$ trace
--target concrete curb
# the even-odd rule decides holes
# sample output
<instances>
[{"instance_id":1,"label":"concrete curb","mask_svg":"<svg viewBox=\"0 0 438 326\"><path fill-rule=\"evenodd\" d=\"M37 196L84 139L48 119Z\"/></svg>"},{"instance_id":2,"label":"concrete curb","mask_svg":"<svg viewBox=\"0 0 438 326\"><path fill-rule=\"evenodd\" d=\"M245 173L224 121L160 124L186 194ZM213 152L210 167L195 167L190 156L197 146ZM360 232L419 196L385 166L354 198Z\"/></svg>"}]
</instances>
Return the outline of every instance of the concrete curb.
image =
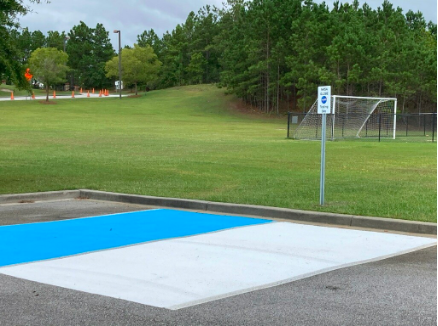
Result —
<instances>
[{"instance_id":1,"label":"concrete curb","mask_svg":"<svg viewBox=\"0 0 438 326\"><path fill-rule=\"evenodd\" d=\"M11 194L4 195L0 195L0 204L38 201L51 200L72 199L80 197L80 190L67 190L65 191L56 191L33 193Z\"/></svg>"},{"instance_id":2,"label":"concrete curb","mask_svg":"<svg viewBox=\"0 0 438 326\"><path fill-rule=\"evenodd\" d=\"M369 217L299 210L262 206L234 204L195 200L135 195L80 189L80 196L91 199L139 204L155 206L207 211L221 213L245 215L267 218L277 218L303 222L356 227L412 233L437 235L437 224L435 223L408 221L388 218Z\"/></svg>"},{"instance_id":3,"label":"concrete curb","mask_svg":"<svg viewBox=\"0 0 438 326\"><path fill-rule=\"evenodd\" d=\"M267 218L275 218L308 223L318 223L331 225L346 226L412 233L433 235L437 235L437 223L409 221L387 218L371 217L318 212L263 206L224 203L207 201L161 197L125 194L83 189L79 190L55 191L48 192L0 195L0 204L13 203L29 201L42 201L81 198L97 200L136 204L161 207L205 211L215 213L219 213L234 214Z\"/></svg>"}]
</instances>

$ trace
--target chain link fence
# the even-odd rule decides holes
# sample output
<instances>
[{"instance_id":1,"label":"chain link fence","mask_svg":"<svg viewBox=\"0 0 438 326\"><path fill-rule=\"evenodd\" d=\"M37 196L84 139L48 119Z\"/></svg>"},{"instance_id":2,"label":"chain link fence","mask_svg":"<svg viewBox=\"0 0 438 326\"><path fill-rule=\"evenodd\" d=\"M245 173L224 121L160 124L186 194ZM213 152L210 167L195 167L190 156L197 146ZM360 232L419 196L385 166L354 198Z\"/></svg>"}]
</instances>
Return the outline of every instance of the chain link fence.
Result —
<instances>
[{"instance_id":1,"label":"chain link fence","mask_svg":"<svg viewBox=\"0 0 438 326\"><path fill-rule=\"evenodd\" d=\"M352 137L345 133L342 127L342 122L351 117L340 114L334 115L328 115L327 124L327 139L336 140L350 138L356 138L366 140L373 140L380 141L383 139L392 139L394 134L392 123L388 123L388 121L394 121L394 116L391 114L382 113L370 115L360 133L359 137ZM414 141L436 141L437 117L437 113L422 113L420 114L399 114L395 115L396 127L395 135L396 139L404 139ZM296 139L295 134L300 124L308 113L298 113L288 112L287 133L287 138ZM321 139L321 115L315 114L311 118L317 121L313 131L308 139ZM331 121L337 119L336 130L330 127Z\"/></svg>"}]
</instances>

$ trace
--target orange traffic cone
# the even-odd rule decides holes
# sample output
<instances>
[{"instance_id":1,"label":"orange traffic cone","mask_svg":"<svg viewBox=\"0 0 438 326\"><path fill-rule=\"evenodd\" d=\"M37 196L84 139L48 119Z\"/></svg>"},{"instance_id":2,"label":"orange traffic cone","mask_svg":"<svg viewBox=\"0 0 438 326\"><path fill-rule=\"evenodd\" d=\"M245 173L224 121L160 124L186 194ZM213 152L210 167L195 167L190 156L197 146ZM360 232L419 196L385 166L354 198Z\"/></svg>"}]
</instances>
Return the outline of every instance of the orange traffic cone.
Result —
<instances>
[{"instance_id":1,"label":"orange traffic cone","mask_svg":"<svg viewBox=\"0 0 438 326\"><path fill-rule=\"evenodd\" d=\"M89 99L90 95L89 91L87 91L87 92L87 96Z\"/></svg>"},{"instance_id":2,"label":"orange traffic cone","mask_svg":"<svg viewBox=\"0 0 438 326\"><path fill-rule=\"evenodd\" d=\"M32 99L35 99L35 95L32 91Z\"/></svg>"},{"instance_id":3,"label":"orange traffic cone","mask_svg":"<svg viewBox=\"0 0 438 326\"><path fill-rule=\"evenodd\" d=\"M11 100L14 100L14 96L12 91L11 94Z\"/></svg>"},{"instance_id":4,"label":"orange traffic cone","mask_svg":"<svg viewBox=\"0 0 438 326\"><path fill-rule=\"evenodd\" d=\"M82 93L82 86L80 89L80 93Z\"/></svg>"},{"instance_id":5,"label":"orange traffic cone","mask_svg":"<svg viewBox=\"0 0 438 326\"><path fill-rule=\"evenodd\" d=\"M53 94L53 98L56 99L56 91L54 91Z\"/></svg>"},{"instance_id":6,"label":"orange traffic cone","mask_svg":"<svg viewBox=\"0 0 438 326\"><path fill-rule=\"evenodd\" d=\"M106 90L106 96L109 96L109 90Z\"/></svg>"},{"instance_id":7,"label":"orange traffic cone","mask_svg":"<svg viewBox=\"0 0 438 326\"><path fill-rule=\"evenodd\" d=\"M99 93L99 97L102 97L102 90L100 90Z\"/></svg>"},{"instance_id":8,"label":"orange traffic cone","mask_svg":"<svg viewBox=\"0 0 438 326\"><path fill-rule=\"evenodd\" d=\"M72 91L72 98L75 98L74 91Z\"/></svg>"},{"instance_id":9,"label":"orange traffic cone","mask_svg":"<svg viewBox=\"0 0 438 326\"><path fill-rule=\"evenodd\" d=\"M92 88L92 94L96 93L95 92L94 88Z\"/></svg>"}]
</instances>

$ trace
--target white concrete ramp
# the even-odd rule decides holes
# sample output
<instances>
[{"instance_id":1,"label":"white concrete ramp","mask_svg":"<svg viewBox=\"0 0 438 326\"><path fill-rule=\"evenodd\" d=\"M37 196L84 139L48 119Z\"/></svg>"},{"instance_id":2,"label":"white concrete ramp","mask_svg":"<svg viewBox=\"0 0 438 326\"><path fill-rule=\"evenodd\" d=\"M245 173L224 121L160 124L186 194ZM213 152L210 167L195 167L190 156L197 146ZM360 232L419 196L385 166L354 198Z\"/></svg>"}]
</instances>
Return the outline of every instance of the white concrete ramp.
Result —
<instances>
[{"instance_id":1,"label":"white concrete ramp","mask_svg":"<svg viewBox=\"0 0 438 326\"><path fill-rule=\"evenodd\" d=\"M264 224L245 226L209 233L136 244L120 248L110 249L61 258L1 267L0 273L34 281L169 309L177 309L234 295L284 283L343 267L396 255L436 244L436 239L393 234L324 227L280 222L272 222Z\"/></svg>"}]
</instances>

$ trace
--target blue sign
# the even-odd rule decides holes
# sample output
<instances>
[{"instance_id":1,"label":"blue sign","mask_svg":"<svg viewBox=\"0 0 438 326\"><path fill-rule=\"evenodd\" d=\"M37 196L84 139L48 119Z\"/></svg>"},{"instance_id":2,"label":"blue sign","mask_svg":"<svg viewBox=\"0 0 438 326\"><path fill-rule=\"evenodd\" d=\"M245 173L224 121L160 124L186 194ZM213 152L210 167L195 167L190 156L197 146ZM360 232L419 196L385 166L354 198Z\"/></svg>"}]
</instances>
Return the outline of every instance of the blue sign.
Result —
<instances>
[{"instance_id":1,"label":"blue sign","mask_svg":"<svg viewBox=\"0 0 438 326\"><path fill-rule=\"evenodd\" d=\"M318 103L317 110L318 114L330 114L331 110L331 86L322 86L318 87Z\"/></svg>"}]
</instances>

